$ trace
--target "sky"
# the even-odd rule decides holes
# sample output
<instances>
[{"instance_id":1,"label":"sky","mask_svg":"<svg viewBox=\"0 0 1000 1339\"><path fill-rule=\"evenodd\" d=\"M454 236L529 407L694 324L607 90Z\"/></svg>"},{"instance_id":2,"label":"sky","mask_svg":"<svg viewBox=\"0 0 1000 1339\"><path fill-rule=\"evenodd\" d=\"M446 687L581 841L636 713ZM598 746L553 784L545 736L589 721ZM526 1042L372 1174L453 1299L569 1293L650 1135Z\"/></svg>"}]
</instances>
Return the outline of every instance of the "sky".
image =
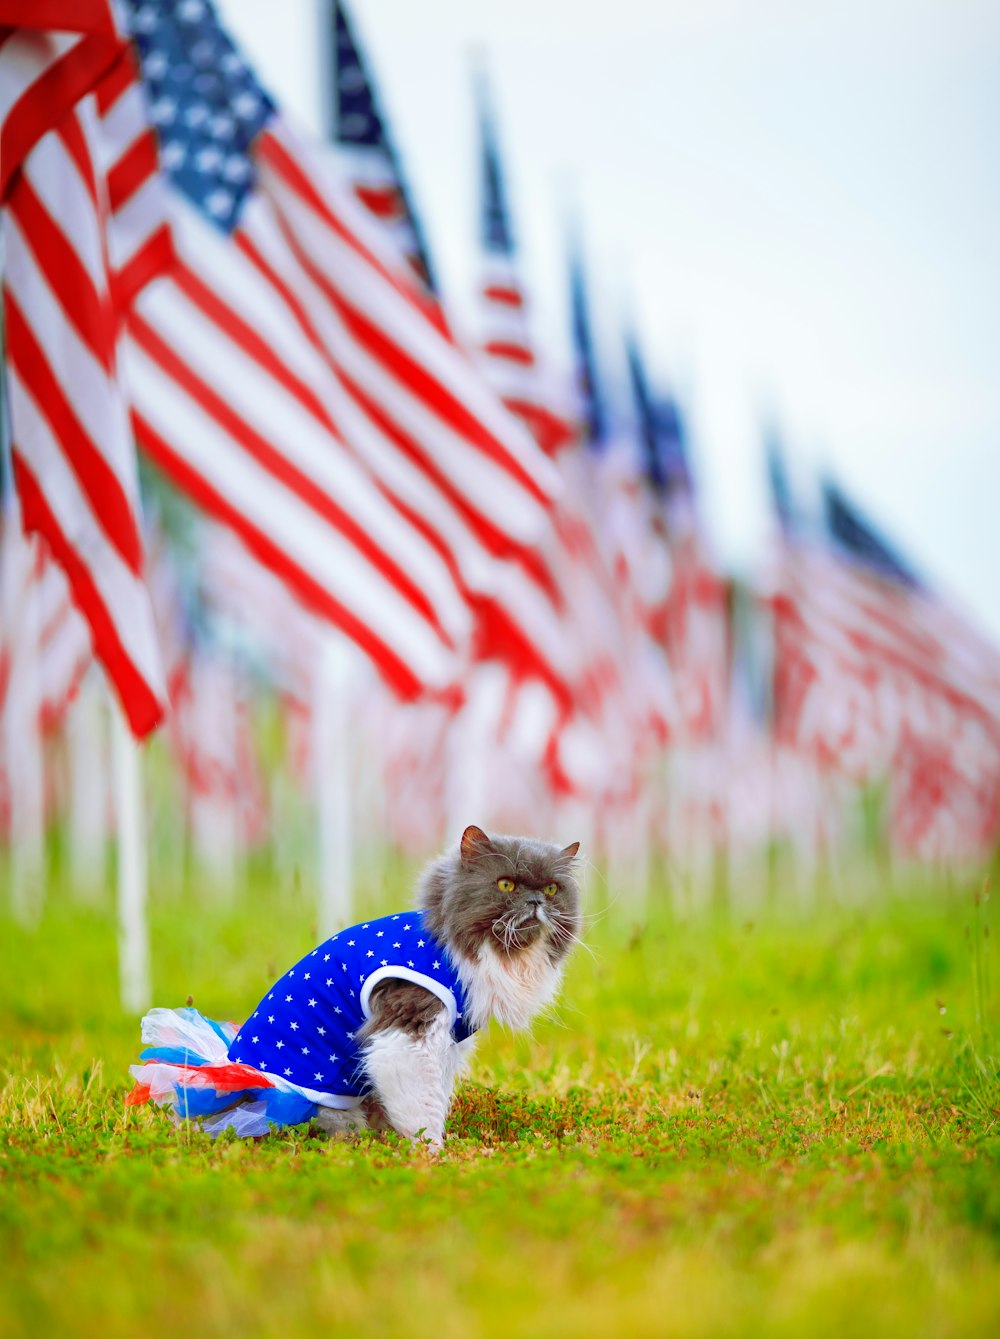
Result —
<instances>
[{"instance_id":1,"label":"sky","mask_svg":"<svg viewBox=\"0 0 1000 1339\"><path fill-rule=\"evenodd\" d=\"M581 233L608 373L620 369L621 331L630 320L638 331L654 378L679 395L690 422L694 467L709 533L726 568L748 574L763 557L771 527L761 445L764 422L776 423L799 478L832 475L940 593L962 605L1000 643L1000 10L995 0L683 0L490 0L357 0L350 10L428 237L433 264L460 329L474 329L477 275L477 168L473 73L488 75L535 329L556 365L569 369L566 237L571 220ZM221 13L283 108L315 132L325 125L324 0L221 0Z\"/></svg>"}]
</instances>

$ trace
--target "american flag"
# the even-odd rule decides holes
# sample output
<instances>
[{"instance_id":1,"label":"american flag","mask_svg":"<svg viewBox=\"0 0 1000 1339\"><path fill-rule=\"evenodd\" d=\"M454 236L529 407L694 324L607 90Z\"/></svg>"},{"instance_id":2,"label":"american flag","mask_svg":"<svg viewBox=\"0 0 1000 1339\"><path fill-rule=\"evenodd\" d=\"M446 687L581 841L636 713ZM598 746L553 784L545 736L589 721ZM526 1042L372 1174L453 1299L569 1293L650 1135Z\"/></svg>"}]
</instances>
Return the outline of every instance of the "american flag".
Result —
<instances>
[{"instance_id":1,"label":"american flag","mask_svg":"<svg viewBox=\"0 0 1000 1339\"><path fill-rule=\"evenodd\" d=\"M502 513L514 549L544 526L554 477L532 442L519 434L467 362L428 319L425 306L397 276L392 248L320 156L287 126L203 0L184 0L177 5L132 4L136 40L170 185L171 220L180 261L170 277L138 295L128 322L129 369L139 441L208 509L235 527L256 556L282 574L314 610L346 629L404 695L450 682L472 626L465 592L489 583L490 560L482 539Z\"/></svg>"},{"instance_id":2,"label":"american flag","mask_svg":"<svg viewBox=\"0 0 1000 1339\"><path fill-rule=\"evenodd\" d=\"M778 737L815 757L821 766L861 781L890 777L893 839L906 854L951 859L984 854L1000 837L1000 655L958 609L932 591L839 488L829 485L823 490L827 540L791 529L784 534L784 554L775 601L775 721Z\"/></svg>"},{"instance_id":3,"label":"american flag","mask_svg":"<svg viewBox=\"0 0 1000 1339\"><path fill-rule=\"evenodd\" d=\"M527 739L533 731L519 723L552 720L544 762L555 791L593 794L620 783L620 770L610 761L615 753L628 755L626 719L629 713L627 651L612 574L597 537L596 491L589 453L582 449L570 392L539 353L532 335L493 121L481 85L480 112L483 283L481 288L479 353L483 367L509 410L520 417L558 467L563 486L551 531L538 546L538 565L532 575L537 614L535 647L560 648L562 686L544 665L521 658L498 716L503 729ZM505 660L503 641L495 639L491 658ZM547 703L539 688L538 679L553 694ZM488 693L495 692L495 679L487 676Z\"/></svg>"},{"instance_id":4,"label":"american flag","mask_svg":"<svg viewBox=\"0 0 1000 1339\"><path fill-rule=\"evenodd\" d=\"M498 143L483 83L479 89L480 115L482 224L481 239L483 270L480 293L481 359L485 372L508 408L523 420L545 451L552 456L573 441L575 435L568 400L551 369L547 367L530 335L527 298L519 276L512 222L507 204Z\"/></svg>"},{"instance_id":5,"label":"american flag","mask_svg":"<svg viewBox=\"0 0 1000 1339\"><path fill-rule=\"evenodd\" d=\"M649 609L650 631L665 648L671 666L676 704L675 724L679 742L701 744L720 739L725 728L730 670L729 628L726 587L716 571L697 512L685 430L680 410L673 398L654 394L635 337L627 341L627 357L636 412L642 475L651 500L654 527L667 545L671 569L670 588L660 606Z\"/></svg>"},{"instance_id":6,"label":"american flag","mask_svg":"<svg viewBox=\"0 0 1000 1339\"><path fill-rule=\"evenodd\" d=\"M425 239L403 179L400 164L375 93L375 89L344 4L336 0L333 7L334 74L333 139L346 164L348 174L357 198L388 230L397 248L425 287L435 293L436 286Z\"/></svg>"},{"instance_id":7,"label":"american flag","mask_svg":"<svg viewBox=\"0 0 1000 1339\"><path fill-rule=\"evenodd\" d=\"M89 625L94 648L117 691L134 733L143 736L159 722L164 709L164 688L153 619L145 583L135 455L119 375L114 283L106 248L107 184L103 170L104 132L91 90L120 60L121 48L108 4L38 6L25 23L26 6L7 6L18 26L0 31L0 116L2 120L2 221L4 248L4 310L13 471L26 530L40 534L66 576L74 601Z\"/></svg>"}]
</instances>

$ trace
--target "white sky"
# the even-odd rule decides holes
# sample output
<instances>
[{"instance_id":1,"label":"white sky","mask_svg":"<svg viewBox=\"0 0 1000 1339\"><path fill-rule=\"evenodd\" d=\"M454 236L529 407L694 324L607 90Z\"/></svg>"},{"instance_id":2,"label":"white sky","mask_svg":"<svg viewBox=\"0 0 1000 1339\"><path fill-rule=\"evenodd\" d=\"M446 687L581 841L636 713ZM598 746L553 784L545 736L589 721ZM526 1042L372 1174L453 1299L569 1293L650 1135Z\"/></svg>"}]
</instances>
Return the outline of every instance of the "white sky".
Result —
<instances>
[{"instance_id":1,"label":"white sky","mask_svg":"<svg viewBox=\"0 0 1000 1339\"><path fill-rule=\"evenodd\" d=\"M769 524L760 445L761 415L771 411L803 467L826 465L937 587L959 598L1000 641L1000 4L994 0L617 0L356 0L352 10L452 311L470 321L477 273L477 168L471 73L477 60L490 75L513 210L540 335L568 366L565 222L572 208L582 225L602 340L612 352L625 312L634 311L654 373L678 389L689 414L707 516L720 554L732 567L747 568L759 553ZM322 124L321 0L222 0L221 10L263 79L287 109L314 129Z\"/></svg>"}]
</instances>

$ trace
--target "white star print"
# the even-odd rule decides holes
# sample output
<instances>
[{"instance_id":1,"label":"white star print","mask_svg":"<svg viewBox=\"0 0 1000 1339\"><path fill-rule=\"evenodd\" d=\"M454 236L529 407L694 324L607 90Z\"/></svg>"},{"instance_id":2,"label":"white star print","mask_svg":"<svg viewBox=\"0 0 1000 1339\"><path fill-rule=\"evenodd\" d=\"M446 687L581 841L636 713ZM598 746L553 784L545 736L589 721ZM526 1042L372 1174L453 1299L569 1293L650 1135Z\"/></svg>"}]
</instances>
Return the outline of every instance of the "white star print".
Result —
<instances>
[{"instance_id":1,"label":"white star print","mask_svg":"<svg viewBox=\"0 0 1000 1339\"><path fill-rule=\"evenodd\" d=\"M317 1072L313 1075L315 1080L322 1080L323 1076L322 1072Z\"/></svg>"},{"instance_id":2,"label":"white star print","mask_svg":"<svg viewBox=\"0 0 1000 1339\"><path fill-rule=\"evenodd\" d=\"M290 1024L291 1030L298 1030L298 1023L293 1020Z\"/></svg>"},{"instance_id":3,"label":"white star print","mask_svg":"<svg viewBox=\"0 0 1000 1339\"><path fill-rule=\"evenodd\" d=\"M372 950L368 950L366 956L370 957L374 956L374 952Z\"/></svg>"},{"instance_id":4,"label":"white star print","mask_svg":"<svg viewBox=\"0 0 1000 1339\"><path fill-rule=\"evenodd\" d=\"M291 1002L292 1000L292 996L291 994L287 994L285 998L286 998L286 1002Z\"/></svg>"},{"instance_id":5,"label":"white star print","mask_svg":"<svg viewBox=\"0 0 1000 1339\"><path fill-rule=\"evenodd\" d=\"M354 946L356 942L356 941L352 939L352 940L348 941L348 945L350 946Z\"/></svg>"},{"instance_id":6,"label":"white star print","mask_svg":"<svg viewBox=\"0 0 1000 1339\"><path fill-rule=\"evenodd\" d=\"M319 1027L317 1030L319 1036L325 1036L326 1031L323 1027Z\"/></svg>"},{"instance_id":7,"label":"white star print","mask_svg":"<svg viewBox=\"0 0 1000 1339\"><path fill-rule=\"evenodd\" d=\"M305 972L304 979L306 980L310 979L311 974L307 972L306 974Z\"/></svg>"},{"instance_id":8,"label":"white star print","mask_svg":"<svg viewBox=\"0 0 1000 1339\"><path fill-rule=\"evenodd\" d=\"M304 1055L308 1055L309 1053L309 1048L307 1047L302 1047L300 1052Z\"/></svg>"},{"instance_id":9,"label":"white star print","mask_svg":"<svg viewBox=\"0 0 1000 1339\"><path fill-rule=\"evenodd\" d=\"M382 959L381 961L381 965L386 966L388 965L387 959Z\"/></svg>"},{"instance_id":10,"label":"white star print","mask_svg":"<svg viewBox=\"0 0 1000 1339\"><path fill-rule=\"evenodd\" d=\"M432 965L434 969L436 969L440 967L440 965L439 961L435 960Z\"/></svg>"},{"instance_id":11,"label":"white star print","mask_svg":"<svg viewBox=\"0 0 1000 1339\"><path fill-rule=\"evenodd\" d=\"M273 1015L269 1015L267 1020L269 1024L273 1024L275 1020L275 1018Z\"/></svg>"},{"instance_id":12,"label":"white star print","mask_svg":"<svg viewBox=\"0 0 1000 1339\"><path fill-rule=\"evenodd\" d=\"M355 1034L356 1033L348 1031L347 1035L349 1039L353 1040L355 1036Z\"/></svg>"},{"instance_id":13,"label":"white star print","mask_svg":"<svg viewBox=\"0 0 1000 1339\"><path fill-rule=\"evenodd\" d=\"M329 1059L331 1063L336 1063L339 1058L335 1055L329 1055Z\"/></svg>"},{"instance_id":14,"label":"white star print","mask_svg":"<svg viewBox=\"0 0 1000 1339\"><path fill-rule=\"evenodd\" d=\"M325 954L323 960L325 962L329 961L331 955L329 954Z\"/></svg>"},{"instance_id":15,"label":"white star print","mask_svg":"<svg viewBox=\"0 0 1000 1339\"><path fill-rule=\"evenodd\" d=\"M410 924L404 924L403 928L405 932L406 931L410 930L411 927Z\"/></svg>"},{"instance_id":16,"label":"white star print","mask_svg":"<svg viewBox=\"0 0 1000 1339\"><path fill-rule=\"evenodd\" d=\"M285 1068L283 1072L285 1076L289 1076L291 1074L291 1070L289 1068Z\"/></svg>"},{"instance_id":17,"label":"white star print","mask_svg":"<svg viewBox=\"0 0 1000 1339\"><path fill-rule=\"evenodd\" d=\"M335 1006L334 1009L334 1013L339 1015L342 1011L340 1008Z\"/></svg>"},{"instance_id":18,"label":"white star print","mask_svg":"<svg viewBox=\"0 0 1000 1339\"><path fill-rule=\"evenodd\" d=\"M399 941L395 941L392 946L395 948L397 948L401 947L401 942Z\"/></svg>"},{"instance_id":19,"label":"white star print","mask_svg":"<svg viewBox=\"0 0 1000 1339\"><path fill-rule=\"evenodd\" d=\"M256 1044L259 1040L258 1036L253 1036L251 1040L252 1040L252 1044Z\"/></svg>"},{"instance_id":20,"label":"white star print","mask_svg":"<svg viewBox=\"0 0 1000 1339\"><path fill-rule=\"evenodd\" d=\"M383 931L379 931L375 933L377 933L377 937L381 937L385 936Z\"/></svg>"},{"instance_id":21,"label":"white star print","mask_svg":"<svg viewBox=\"0 0 1000 1339\"><path fill-rule=\"evenodd\" d=\"M408 960L407 965L412 968L415 966L414 961L412 960Z\"/></svg>"},{"instance_id":22,"label":"white star print","mask_svg":"<svg viewBox=\"0 0 1000 1339\"><path fill-rule=\"evenodd\" d=\"M267 1069L267 1061L260 1061L260 1068L262 1071Z\"/></svg>"},{"instance_id":23,"label":"white star print","mask_svg":"<svg viewBox=\"0 0 1000 1339\"><path fill-rule=\"evenodd\" d=\"M331 987L333 979L331 978L327 978L325 983L327 987Z\"/></svg>"},{"instance_id":24,"label":"white star print","mask_svg":"<svg viewBox=\"0 0 1000 1339\"><path fill-rule=\"evenodd\" d=\"M371 923L364 923L361 928L364 929L368 929L370 924Z\"/></svg>"},{"instance_id":25,"label":"white star print","mask_svg":"<svg viewBox=\"0 0 1000 1339\"><path fill-rule=\"evenodd\" d=\"M276 1042L276 1049L282 1049L286 1043L280 1040Z\"/></svg>"},{"instance_id":26,"label":"white star print","mask_svg":"<svg viewBox=\"0 0 1000 1339\"><path fill-rule=\"evenodd\" d=\"M418 939L417 944L418 947L422 947L425 945L425 941L422 939Z\"/></svg>"},{"instance_id":27,"label":"white star print","mask_svg":"<svg viewBox=\"0 0 1000 1339\"><path fill-rule=\"evenodd\" d=\"M309 1007L316 1007L316 1002L315 998L310 998L308 1002Z\"/></svg>"},{"instance_id":28,"label":"white star print","mask_svg":"<svg viewBox=\"0 0 1000 1339\"><path fill-rule=\"evenodd\" d=\"M399 919L399 915L395 915L391 917L392 921L396 921Z\"/></svg>"}]
</instances>

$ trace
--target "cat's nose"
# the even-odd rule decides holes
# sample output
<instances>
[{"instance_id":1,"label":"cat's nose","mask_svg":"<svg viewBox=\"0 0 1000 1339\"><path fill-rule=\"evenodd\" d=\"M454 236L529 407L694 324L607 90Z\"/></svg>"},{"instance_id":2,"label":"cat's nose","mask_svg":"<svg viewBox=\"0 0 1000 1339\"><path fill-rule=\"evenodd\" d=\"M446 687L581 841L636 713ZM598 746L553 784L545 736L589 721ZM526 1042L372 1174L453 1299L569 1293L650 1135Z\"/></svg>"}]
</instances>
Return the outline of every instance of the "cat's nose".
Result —
<instances>
[{"instance_id":1,"label":"cat's nose","mask_svg":"<svg viewBox=\"0 0 1000 1339\"><path fill-rule=\"evenodd\" d=\"M525 899L526 905L536 907L543 905L545 899L539 894L533 893L528 895Z\"/></svg>"}]
</instances>

